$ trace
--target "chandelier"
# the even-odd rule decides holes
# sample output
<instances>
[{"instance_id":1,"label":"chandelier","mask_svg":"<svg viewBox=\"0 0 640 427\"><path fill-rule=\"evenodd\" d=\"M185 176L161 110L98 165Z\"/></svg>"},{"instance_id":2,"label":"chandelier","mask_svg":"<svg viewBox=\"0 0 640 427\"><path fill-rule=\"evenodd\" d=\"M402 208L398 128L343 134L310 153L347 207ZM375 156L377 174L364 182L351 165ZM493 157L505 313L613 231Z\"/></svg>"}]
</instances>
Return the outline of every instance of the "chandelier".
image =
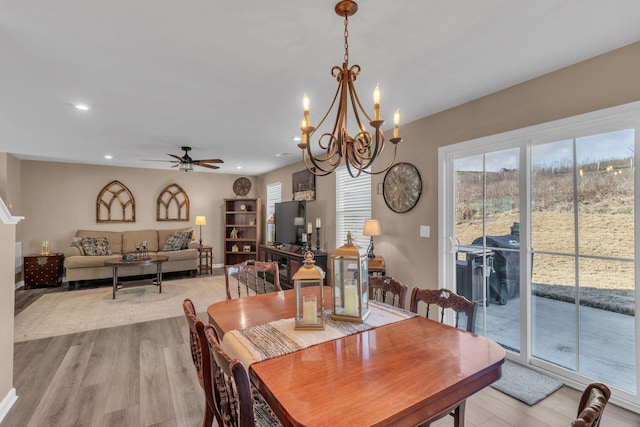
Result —
<instances>
[{"instance_id":1,"label":"chandelier","mask_svg":"<svg viewBox=\"0 0 640 427\"><path fill-rule=\"evenodd\" d=\"M374 162L383 151L386 139L381 128L384 123L380 118L380 91L377 85L373 93L374 113L373 120L365 111L355 90L354 83L360 72L360 65L349 66L348 31L348 18L357 12L358 6L356 2L349 0L344 0L335 5L336 14L344 17L344 42L345 52L342 67L334 66L330 73L338 80L338 87L328 110L316 127L310 126L309 99L305 93L303 100L304 118L301 123L302 141L297 145L302 151L302 156L305 168L315 175L322 176L330 174L344 161L350 175L354 178L362 173L377 174L387 171L395 162L397 146L402 140L399 136L399 110L395 111L393 135L389 140L393 145L393 155L391 161L382 169L375 172L371 170ZM337 111L335 121L331 131L322 133L318 138L318 145L322 151L318 156L313 156L310 139L337 105ZM349 106L351 106L351 116L354 120L355 135L351 136L348 131ZM367 130L363 122L366 117L372 132Z\"/></svg>"}]
</instances>

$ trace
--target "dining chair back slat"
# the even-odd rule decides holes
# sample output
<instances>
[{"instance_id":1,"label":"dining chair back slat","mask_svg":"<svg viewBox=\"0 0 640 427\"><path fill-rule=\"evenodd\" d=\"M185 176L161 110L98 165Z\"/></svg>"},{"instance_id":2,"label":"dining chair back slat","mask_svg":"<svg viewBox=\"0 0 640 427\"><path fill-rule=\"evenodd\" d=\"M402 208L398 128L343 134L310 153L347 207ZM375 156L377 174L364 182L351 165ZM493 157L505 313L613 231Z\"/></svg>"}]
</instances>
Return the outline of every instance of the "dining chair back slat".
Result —
<instances>
[{"instance_id":1,"label":"dining chair back slat","mask_svg":"<svg viewBox=\"0 0 640 427\"><path fill-rule=\"evenodd\" d=\"M398 307L404 309L406 297L408 290L408 286L390 276L373 276L368 278L369 292L369 298L375 300L390 304Z\"/></svg>"},{"instance_id":2,"label":"dining chair back slat","mask_svg":"<svg viewBox=\"0 0 640 427\"><path fill-rule=\"evenodd\" d=\"M248 260L241 263L225 266L225 281L226 285L227 299L240 298L247 296L282 290L279 277L279 268L277 262L264 262L253 260ZM270 278L272 283L268 282Z\"/></svg>"},{"instance_id":3,"label":"dining chair back slat","mask_svg":"<svg viewBox=\"0 0 640 427\"><path fill-rule=\"evenodd\" d=\"M437 289L439 290L414 288L411 296L410 311L418 314L418 305L420 301L426 304L426 316L429 317L429 310L431 305L436 305L441 308L439 315L440 323L444 322L445 309L452 309L455 314L455 327L458 327L459 317L460 312L466 314L466 330L469 332L475 332L475 322L477 307L477 302L470 301L463 296L459 295L448 289Z\"/></svg>"}]
</instances>

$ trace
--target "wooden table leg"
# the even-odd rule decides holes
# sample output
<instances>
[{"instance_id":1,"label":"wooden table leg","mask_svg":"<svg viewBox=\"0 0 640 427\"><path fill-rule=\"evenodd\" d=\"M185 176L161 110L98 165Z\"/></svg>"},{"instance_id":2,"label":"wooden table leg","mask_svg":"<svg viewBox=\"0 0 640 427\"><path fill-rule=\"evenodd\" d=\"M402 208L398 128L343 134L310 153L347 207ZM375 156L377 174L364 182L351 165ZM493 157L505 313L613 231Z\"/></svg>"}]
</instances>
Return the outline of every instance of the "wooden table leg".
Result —
<instances>
[{"instance_id":1,"label":"wooden table leg","mask_svg":"<svg viewBox=\"0 0 640 427\"><path fill-rule=\"evenodd\" d=\"M157 265L157 278L156 280L159 287L159 293L162 293L162 262L158 262Z\"/></svg>"},{"instance_id":2,"label":"wooden table leg","mask_svg":"<svg viewBox=\"0 0 640 427\"><path fill-rule=\"evenodd\" d=\"M118 267L114 265L113 268L113 299L117 298L116 297L116 294L118 278Z\"/></svg>"}]
</instances>

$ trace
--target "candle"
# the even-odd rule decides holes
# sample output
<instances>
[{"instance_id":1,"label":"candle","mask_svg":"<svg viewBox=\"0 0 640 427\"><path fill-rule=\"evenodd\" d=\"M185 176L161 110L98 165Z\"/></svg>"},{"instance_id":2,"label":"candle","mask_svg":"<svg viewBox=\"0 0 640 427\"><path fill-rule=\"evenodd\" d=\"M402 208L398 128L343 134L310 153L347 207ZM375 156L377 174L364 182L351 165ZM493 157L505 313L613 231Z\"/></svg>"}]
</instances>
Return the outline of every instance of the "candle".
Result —
<instances>
[{"instance_id":1,"label":"candle","mask_svg":"<svg viewBox=\"0 0 640 427\"><path fill-rule=\"evenodd\" d=\"M307 133L303 130L307 128L307 124L305 119L303 119L301 123L302 137L302 144L306 144L307 142Z\"/></svg>"},{"instance_id":2,"label":"candle","mask_svg":"<svg viewBox=\"0 0 640 427\"><path fill-rule=\"evenodd\" d=\"M344 314L358 316L358 303L357 287L355 284L355 280L345 280L344 293L344 302L343 300L344 308Z\"/></svg>"},{"instance_id":3,"label":"candle","mask_svg":"<svg viewBox=\"0 0 640 427\"><path fill-rule=\"evenodd\" d=\"M316 300L315 296L312 295L308 296L303 296L303 324L313 324L317 322L317 311Z\"/></svg>"},{"instance_id":4,"label":"candle","mask_svg":"<svg viewBox=\"0 0 640 427\"><path fill-rule=\"evenodd\" d=\"M308 222L307 227L307 233L310 234L312 233L312 226L311 222Z\"/></svg>"},{"instance_id":5,"label":"candle","mask_svg":"<svg viewBox=\"0 0 640 427\"><path fill-rule=\"evenodd\" d=\"M320 218L316 218L316 228L321 228L321 220Z\"/></svg>"},{"instance_id":6,"label":"candle","mask_svg":"<svg viewBox=\"0 0 640 427\"><path fill-rule=\"evenodd\" d=\"M373 92L374 110L374 120L379 120L379 110L380 96L381 98L380 92L379 85L377 85Z\"/></svg>"},{"instance_id":7,"label":"candle","mask_svg":"<svg viewBox=\"0 0 640 427\"><path fill-rule=\"evenodd\" d=\"M302 243L306 243L307 241L307 235L306 233L302 233L301 239Z\"/></svg>"},{"instance_id":8,"label":"candle","mask_svg":"<svg viewBox=\"0 0 640 427\"><path fill-rule=\"evenodd\" d=\"M394 124L394 138L398 138L399 131L398 127L400 118L399 107L394 114L393 118Z\"/></svg>"},{"instance_id":9,"label":"candle","mask_svg":"<svg viewBox=\"0 0 640 427\"><path fill-rule=\"evenodd\" d=\"M306 126L304 127L309 127L310 125L310 115L309 111L310 103L309 99L306 93L304 93L303 101L304 115L304 121Z\"/></svg>"}]
</instances>

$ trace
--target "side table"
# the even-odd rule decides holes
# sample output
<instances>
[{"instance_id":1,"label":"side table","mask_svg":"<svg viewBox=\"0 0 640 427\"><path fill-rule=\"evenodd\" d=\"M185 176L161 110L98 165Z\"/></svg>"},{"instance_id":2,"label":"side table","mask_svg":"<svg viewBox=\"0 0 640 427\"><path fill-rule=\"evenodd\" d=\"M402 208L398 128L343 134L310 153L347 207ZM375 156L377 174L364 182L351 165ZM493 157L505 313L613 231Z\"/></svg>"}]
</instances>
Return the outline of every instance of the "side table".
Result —
<instances>
[{"instance_id":1,"label":"side table","mask_svg":"<svg viewBox=\"0 0 640 427\"><path fill-rule=\"evenodd\" d=\"M24 273L25 289L29 289L32 285L59 286L61 282L63 270L63 262L64 258L63 254L57 253L46 254L48 255L39 254L25 255L23 260L24 268Z\"/></svg>"},{"instance_id":2,"label":"side table","mask_svg":"<svg viewBox=\"0 0 640 427\"><path fill-rule=\"evenodd\" d=\"M382 256L376 256L373 258L369 258L367 265L369 275L374 276L374 275L379 276L386 276L386 271L384 259Z\"/></svg>"},{"instance_id":3,"label":"side table","mask_svg":"<svg viewBox=\"0 0 640 427\"><path fill-rule=\"evenodd\" d=\"M213 254L212 247L207 245L203 245L198 248L199 256L199 260L198 273L201 275L207 273L212 275L212 270Z\"/></svg>"}]
</instances>

